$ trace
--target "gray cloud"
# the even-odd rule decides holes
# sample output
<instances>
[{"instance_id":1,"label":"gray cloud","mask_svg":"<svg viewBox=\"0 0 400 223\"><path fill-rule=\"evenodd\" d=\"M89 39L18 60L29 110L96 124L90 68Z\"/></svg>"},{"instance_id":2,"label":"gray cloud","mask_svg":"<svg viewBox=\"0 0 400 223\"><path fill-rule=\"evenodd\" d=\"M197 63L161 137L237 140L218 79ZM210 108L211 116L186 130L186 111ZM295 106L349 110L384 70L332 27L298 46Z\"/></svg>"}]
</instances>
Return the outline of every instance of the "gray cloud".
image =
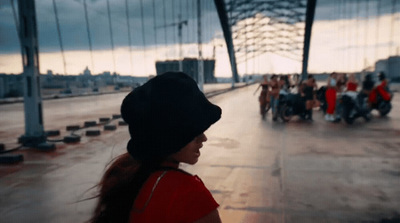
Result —
<instances>
[{"instance_id":1,"label":"gray cloud","mask_svg":"<svg viewBox=\"0 0 400 223\"><path fill-rule=\"evenodd\" d=\"M197 14L192 14L195 1L173 1L155 0L155 18L153 15L153 0L143 0L143 13L145 29L145 34L144 38L147 45L153 45L157 41L158 44L165 44L165 39L170 44L178 41L177 32L177 27L168 26L167 31L167 37L164 36L164 28L157 29L157 40L155 40L154 19L157 26L161 26L171 24L178 21L178 14L182 14L182 18L189 21L188 26L183 28L183 36L184 42L196 42L195 29L197 22L195 19ZM83 4L83 0L65 1L56 0L57 9L64 48L68 50L89 49L89 45ZM107 49L111 48L111 44L107 8L107 1L103 0L88 0L87 4L89 23L93 47L93 49ZM36 1L36 8L38 25L40 52L60 50L60 49L52 0ZM0 53L19 52L19 46L10 3L2 1L0 7L0 21L1 43ZM112 29L115 47L127 46L129 42L128 37L128 31L126 13L126 4L125 0L110 0L110 9L111 13ZM143 46L142 27L140 1L128 1L129 18L132 46ZM211 30L219 29L217 14L213 11ZM202 1L208 3L202 8L209 11L212 1ZM212 35L211 32L204 32L209 35L202 38L206 39L210 39ZM172 19L172 11L174 11L175 17ZM164 3L166 14L164 17Z\"/></svg>"},{"instance_id":2,"label":"gray cloud","mask_svg":"<svg viewBox=\"0 0 400 223\"><path fill-rule=\"evenodd\" d=\"M157 26L177 22L178 14L182 14L182 18L189 21L188 26L183 27L183 42L197 42L197 29L196 12L193 7L196 1L192 0L155 0L156 9L153 17L153 0L143 0L143 7L145 31L144 38L147 46L155 44L164 44L167 38L167 44L178 43L177 27L167 27L166 37L164 28L158 28L156 34L154 28L154 20ZM89 45L83 4L83 0L64 1L56 0L64 50L89 50ZM377 11L377 1L359 0L348 0L344 1L334 0L318 0L315 20L331 20L343 18L354 18L357 14L357 5L360 11L358 15L361 19L366 17L366 7L368 2L369 16L375 16ZM86 0L93 48L95 50L110 49L111 45L106 0ZM36 6L39 35L40 52L56 51L60 50L55 17L52 0L41 0L36 2ZM14 53L20 50L10 1L1 0L0 5L0 53ZM115 48L129 45L125 0L110 0L112 27ZM133 47L142 47L143 43L140 4L139 0L128 0L130 31ZM220 30L218 18L214 8L213 1L202 0L205 17L203 35L203 42L211 39L215 32ZM381 0L381 14L390 13L392 9L391 0ZM400 11L400 3L397 3L396 11ZM172 14L173 10L175 15L173 21ZM168 13L164 17L164 10Z\"/></svg>"}]
</instances>

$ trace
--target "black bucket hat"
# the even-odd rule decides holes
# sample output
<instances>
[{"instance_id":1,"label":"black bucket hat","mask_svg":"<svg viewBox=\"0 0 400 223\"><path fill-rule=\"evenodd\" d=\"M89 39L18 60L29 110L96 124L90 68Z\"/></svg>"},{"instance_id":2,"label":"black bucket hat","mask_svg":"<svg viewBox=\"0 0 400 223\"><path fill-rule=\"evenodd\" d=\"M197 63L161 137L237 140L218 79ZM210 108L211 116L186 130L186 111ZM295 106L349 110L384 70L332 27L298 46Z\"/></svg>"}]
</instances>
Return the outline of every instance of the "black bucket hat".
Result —
<instances>
[{"instance_id":1,"label":"black bucket hat","mask_svg":"<svg viewBox=\"0 0 400 223\"><path fill-rule=\"evenodd\" d=\"M221 108L211 103L199 89L195 81L185 73L179 72L167 72L153 78L143 85L137 88L128 94L123 101L121 107L121 114L124 121L128 123L131 137L127 145L127 149L131 156L137 160L142 161L159 160L177 152L199 135L209 128L213 124L221 118Z\"/></svg>"}]
</instances>

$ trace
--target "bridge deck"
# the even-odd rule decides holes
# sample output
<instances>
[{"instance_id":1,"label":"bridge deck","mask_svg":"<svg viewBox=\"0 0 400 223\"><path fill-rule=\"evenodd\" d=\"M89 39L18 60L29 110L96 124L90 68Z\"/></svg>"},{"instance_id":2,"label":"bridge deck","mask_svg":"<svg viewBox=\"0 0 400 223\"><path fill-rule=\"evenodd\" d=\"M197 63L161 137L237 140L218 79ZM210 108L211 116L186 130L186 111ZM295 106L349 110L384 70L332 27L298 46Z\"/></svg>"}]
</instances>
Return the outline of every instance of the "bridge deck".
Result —
<instances>
[{"instance_id":1,"label":"bridge deck","mask_svg":"<svg viewBox=\"0 0 400 223\"><path fill-rule=\"evenodd\" d=\"M351 127L343 123L336 124L325 122L321 113L315 109L313 123L296 120L286 123L271 121L271 113L263 122L258 113L257 96L252 95L257 86L253 85L210 98L212 101L222 107L223 111L222 119L207 131L208 140L205 144L199 163L194 166L182 165L184 169L200 176L221 206L219 210L223 222L235 223L294 222L345 222L378 221L386 217L391 217L399 213L400 201L400 128L400 95L396 93L392 111L387 118L380 118L374 113L374 119L368 123L358 119ZM94 200L80 201L93 195L95 190L90 190L99 180L106 165L113 157L125 151L128 135L126 126L118 126L117 131L102 131L100 136L88 137L84 136L79 144L69 144L57 143L56 151L47 153L26 149L16 152L25 155L25 161L19 164L0 167L0 214L5 222L82 222L88 219L94 204ZM63 104L58 100L46 101L45 120L48 129L60 129L72 124L82 124L84 120L96 120L100 117L109 116L119 111L119 104L125 94L116 94L91 97L64 99ZM23 124L12 126L6 131L2 122L0 135L15 139L23 129ZM6 115L10 122L23 123L21 115L13 114L10 106L1 106L1 113ZM66 131L62 129L61 134L65 135Z\"/></svg>"}]
</instances>

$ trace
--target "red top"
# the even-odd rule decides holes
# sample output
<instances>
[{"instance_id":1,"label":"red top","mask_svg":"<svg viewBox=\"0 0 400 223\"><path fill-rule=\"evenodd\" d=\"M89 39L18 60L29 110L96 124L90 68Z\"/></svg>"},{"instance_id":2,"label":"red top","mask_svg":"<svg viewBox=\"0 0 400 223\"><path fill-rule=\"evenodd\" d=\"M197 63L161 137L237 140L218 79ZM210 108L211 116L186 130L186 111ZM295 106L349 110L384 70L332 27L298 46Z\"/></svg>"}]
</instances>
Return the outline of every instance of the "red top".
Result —
<instances>
[{"instance_id":1,"label":"red top","mask_svg":"<svg viewBox=\"0 0 400 223\"><path fill-rule=\"evenodd\" d=\"M386 81L382 81L377 87L373 89L369 96L369 101L373 103L376 103L377 101L377 94L380 94L383 100L388 101L391 99L391 95L387 90L386 92L386 88L387 84Z\"/></svg>"},{"instance_id":2,"label":"red top","mask_svg":"<svg viewBox=\"0 0 400 223\"><path fill-rule=\"evenodd\" d=\"M358 86L357 83L352 82L348 82L347 85L347 91L356 91Z\"/></svg>"},{"instance_id":3,"label":"red top","mask_svg":"<svg viewBox=\"0 0 400 223\"><path fill-rule=\"evenodd\" d=\"M194 176L177 170L169 170L162 176L165 171L158 171L152 174L145 183L135 201L130 214L130 222L141 223L147 222L183 223L196 221L217 209L218 205L207 188L198 176ZM154 189L154 193L150 192Z\"/></svg>"}]
</instances>

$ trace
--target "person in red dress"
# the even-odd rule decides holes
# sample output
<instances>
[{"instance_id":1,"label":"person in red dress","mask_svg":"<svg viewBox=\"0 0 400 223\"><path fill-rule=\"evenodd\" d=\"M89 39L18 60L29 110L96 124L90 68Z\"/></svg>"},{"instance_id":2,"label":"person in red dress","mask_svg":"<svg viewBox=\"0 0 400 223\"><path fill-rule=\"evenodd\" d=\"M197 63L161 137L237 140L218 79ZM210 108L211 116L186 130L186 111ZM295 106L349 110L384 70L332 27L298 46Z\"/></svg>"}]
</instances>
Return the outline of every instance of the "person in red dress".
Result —
<instances>
[{"instance_id":1,"label":"person in red dress","mask_svg":"<svg viewBox=\"0 0 400 223\"><path fill-rule=\"evenodd\" d=\"M221 223L218 211L219 206L210 192L198 176L194 176L179 168L179 163L196 164L200 156L200 150L207 138L204 132L221 117L221 109L210 102L199 89L195 81L185 73L179 72L168 72L153 78L127 95L121 105L121 116L128 124L131 138L127 145L128 152L117 158L106 171L99 184L100 189L97 206L90 222L107 222L120 223L133 222L137 223L152 222L183 223L195 222L200 223Z\"/></svg>"}]
</instances>

